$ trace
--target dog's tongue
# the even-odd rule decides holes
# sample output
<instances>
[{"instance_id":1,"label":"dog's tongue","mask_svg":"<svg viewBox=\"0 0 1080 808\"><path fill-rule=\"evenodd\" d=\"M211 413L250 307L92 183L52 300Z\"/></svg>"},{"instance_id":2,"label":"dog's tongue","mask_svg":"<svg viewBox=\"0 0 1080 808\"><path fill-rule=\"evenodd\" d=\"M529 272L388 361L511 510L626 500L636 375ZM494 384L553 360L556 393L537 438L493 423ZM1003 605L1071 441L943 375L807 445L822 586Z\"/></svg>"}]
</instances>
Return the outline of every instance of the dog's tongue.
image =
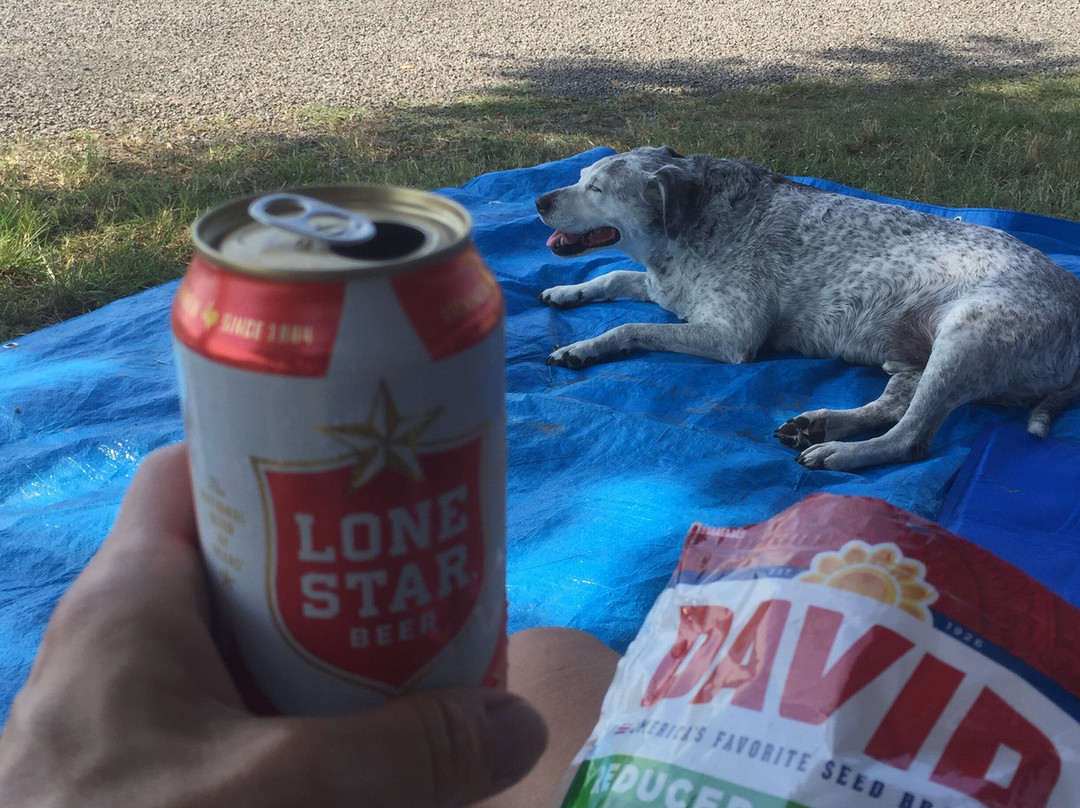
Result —
<instances>
[{"instance_id":1,"label":"dog's tongue","mask_svg":"<svg viewBox=\"0 0 1080 808\"><path fill-rule=\"evenodd\" d=\"M607 227L593 230L583 234L576 234L558 230L551 234L546 243L547 248L573 245L583 240L587 246L606 243L615 238L617 232L612 228Z\"/></svg>"},{"instance_id":2,"label":"dog's tongue","mask_svg":"<svg viewBox=\"0 0 1080 808\"><path fill-rule=\"evenodd\" d=\"M582 238L580 235L568 233L561 230L557 230L547 239L546 246L549 248L553 248L559 245L568 245L576 243Z\"/></svg>"}]
</instances>

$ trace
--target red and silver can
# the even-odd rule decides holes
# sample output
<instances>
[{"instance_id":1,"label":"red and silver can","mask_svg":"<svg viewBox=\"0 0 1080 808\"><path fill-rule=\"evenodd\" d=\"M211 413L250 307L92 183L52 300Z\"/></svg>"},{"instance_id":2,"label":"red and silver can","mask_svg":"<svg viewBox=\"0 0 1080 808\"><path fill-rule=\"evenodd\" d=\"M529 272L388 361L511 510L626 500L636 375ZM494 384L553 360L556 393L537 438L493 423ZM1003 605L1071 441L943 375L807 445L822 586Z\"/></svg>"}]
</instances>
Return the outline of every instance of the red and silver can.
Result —
<instances>
[{"instance_id":1,"label":"red and silver can","mask_svg":"<svg viewBox=\"0 0 1080 808\"><path fill-rule=\"evenodd\" d=\"M405 692L453 686L505 686L505 408L503 302L499 286L471 243L471 220L464 208L443 197L401 188L358 185L308 188L230 202L201 217L192 228L196 252L174 300L172 323L185 426L190 451L199 531L216 605L246 672L276 709L289 714L336 714L363 708Z\"/></svg>"}]
</instances>

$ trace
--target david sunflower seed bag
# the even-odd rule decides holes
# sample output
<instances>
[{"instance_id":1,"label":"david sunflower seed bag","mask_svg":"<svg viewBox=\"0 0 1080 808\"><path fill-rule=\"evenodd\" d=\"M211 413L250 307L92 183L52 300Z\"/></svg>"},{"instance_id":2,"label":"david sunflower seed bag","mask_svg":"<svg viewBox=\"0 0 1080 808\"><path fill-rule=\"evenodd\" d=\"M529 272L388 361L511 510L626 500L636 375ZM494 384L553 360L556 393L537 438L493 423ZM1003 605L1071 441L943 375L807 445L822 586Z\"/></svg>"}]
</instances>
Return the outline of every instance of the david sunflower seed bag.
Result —
<instances>
[{"instance_id":1,"label":"david sunflower seed bag","mask_svg":"<svg viewBox=\"0 0 1080 808\"><path fill-rule=\"evenodd\" d=\"M575 762L562 808L1077 808L1080 804L1080 611L1003 560L923 519L876 499L818 494L759 524L738 528L691 527L677 569L618 668L596 728Z\"/></svg>"}]
</instances>

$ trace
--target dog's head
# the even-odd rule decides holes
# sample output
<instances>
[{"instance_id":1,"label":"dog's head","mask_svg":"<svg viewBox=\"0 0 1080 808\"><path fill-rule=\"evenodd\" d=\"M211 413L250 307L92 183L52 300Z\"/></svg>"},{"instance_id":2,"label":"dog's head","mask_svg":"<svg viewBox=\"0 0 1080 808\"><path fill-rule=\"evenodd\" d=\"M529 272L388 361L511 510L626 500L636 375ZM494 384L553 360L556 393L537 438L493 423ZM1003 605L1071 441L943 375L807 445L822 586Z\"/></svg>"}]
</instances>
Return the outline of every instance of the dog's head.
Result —
<instances>
[{"instance_id":1,"label":"dog's head","mask_svg":"<svg viewBox=\"0 0 1080 808\"><path fill-rule=\"evenodd\" d=\"M536 207L542 221L556 230L546 243L556 255L569 256L618 244L631 256L653 251L659 241L676 239L690 221L698 205L700 186L694 181L685 164L688 159L669 147L656 148L644 147L604 158L583 170L576 184L548 192L537 198Z\"/></svg>"}]
</instances>

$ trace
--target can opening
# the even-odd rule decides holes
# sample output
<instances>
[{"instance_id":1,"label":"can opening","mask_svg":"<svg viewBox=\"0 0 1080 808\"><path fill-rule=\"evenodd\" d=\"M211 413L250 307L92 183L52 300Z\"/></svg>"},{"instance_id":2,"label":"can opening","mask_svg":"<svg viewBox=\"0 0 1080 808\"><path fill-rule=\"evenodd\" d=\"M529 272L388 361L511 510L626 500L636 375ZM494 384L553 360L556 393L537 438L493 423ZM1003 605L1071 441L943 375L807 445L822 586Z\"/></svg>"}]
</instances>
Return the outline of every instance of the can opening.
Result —
<instances>
[{"instance_id":1,"label":"can opening","mask_svg":"<svg viewBox=\"0 0 1080 808\"><path fill-rule=\"evenodd\" d=\"M329 249L336 254L350 259L378 261L403 258L414 252L424 245L426 237L423 231L411 226L394 222L383 222L375 221L375 235L365 241L348 244L331 244Z\"/></svg>"}]
</instances>

